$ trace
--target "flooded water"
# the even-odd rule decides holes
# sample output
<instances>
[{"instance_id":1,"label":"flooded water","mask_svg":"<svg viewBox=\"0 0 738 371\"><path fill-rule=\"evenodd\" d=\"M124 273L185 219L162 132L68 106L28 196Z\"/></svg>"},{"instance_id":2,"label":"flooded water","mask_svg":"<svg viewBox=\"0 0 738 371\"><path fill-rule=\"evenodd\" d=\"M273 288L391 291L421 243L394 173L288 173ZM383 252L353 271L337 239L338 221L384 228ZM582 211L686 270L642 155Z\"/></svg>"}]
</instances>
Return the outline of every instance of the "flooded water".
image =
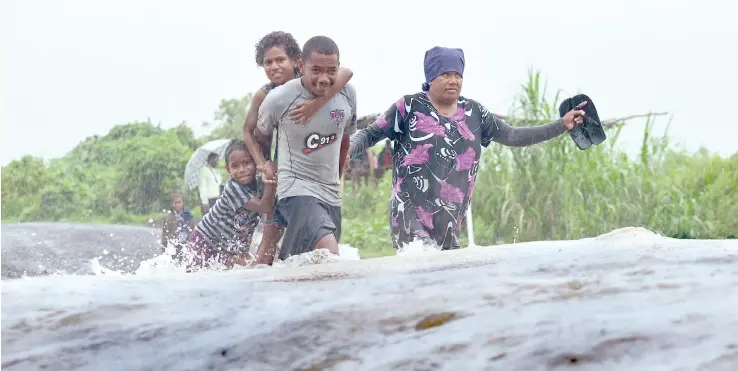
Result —
<instances>
[{"instance_id":1,"label":"flooded water","mask_svg":"<svg viewBox=\"0 0 738 371\"><path fill-rule=\"evenodd\" d=\"M114 272L101 260L82 275L62 275L2 280L2 370L427 370L738 370L738 240L674 240L637 228L626 228L595 238L572 241L537 242L445 252L423 251L411 247L400 256L363 260L351 256L337 259L313 252L274 267L187 274L168 268L160 256L142 260L138 268ZM7 231L3 225L3 250Z\"/></svg>"},{"instance_id":2,"label":"flooded water","mask_svg":"<svg viewBox=\"0 0 738 371\"><path fill-rule=\"evenodd\" d=\"M116 271L133 272L139 267L140 263L162 253L161 248L158 244L161 229L119 225L100 225L69 223L15 223L2 225L2 278L17 278L23 276L31 276L61 274L94 274L90 261L95 258L108 268Z\"/></svg>"}]
</instances>

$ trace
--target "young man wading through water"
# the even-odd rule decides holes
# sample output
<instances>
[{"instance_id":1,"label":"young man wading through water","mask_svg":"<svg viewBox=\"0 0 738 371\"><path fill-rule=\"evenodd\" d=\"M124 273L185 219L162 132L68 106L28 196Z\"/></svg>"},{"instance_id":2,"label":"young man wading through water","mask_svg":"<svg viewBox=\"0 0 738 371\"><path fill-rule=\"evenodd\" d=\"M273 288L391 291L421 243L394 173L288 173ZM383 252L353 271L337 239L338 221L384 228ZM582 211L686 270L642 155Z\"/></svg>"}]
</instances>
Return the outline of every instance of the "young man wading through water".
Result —
<instances>
[{"instance_id":1,"label":"young man wading through water","mask_svg":"<svg viewBox=\"0 0 738 371\"><path fill-rule=\"evenodd\" d=\"M275 218L286 230L279 258L283 260L290 256L307 252L316 249L326 249L337 255L341 231L341 204L340 183L346 163L350 135L356 131L356 92L349 83L333 99L329 96L336 87L339 68L339 50L334 41L325 36L316 36L307 41L303 48L304 74L301 78L289 81L271 91L264 100L259 110L256 137L263 145L276 126L278 130L278 146L277 151L279 159L277 187L278 201L275 210ZM287 113L299 103L317 98L327 102L305 125L295 124ZM272 174L265 172L266 179L273 178Z\"/></svg>"},{"instance_id":2,"label":"young man wading through water","mask_svg":"<svg viewBox=\"0 0 738 371\"><path fill-rule=\"evenodd\" d=\"M521 128L514 128L494 116L478 102L461 96L465 61L462 49L435 47L426 52L424 66L426 81L421 92L400 98L375 122L352 137L349 156L354 158L384 138L394 141L392 175L393 185L390 207L390 222L393 246L399 248L417 238L427 244L446 250L459 248L462 219L471 200L478 169L482 146L487 147L492 141L508 146L522 147L546 141L558 136L580 124L584 115L580 105L559 119L545 125Z\"/></svg>"},{"instance_id":3,"label":"young man wading through water","mask_svg":"<svg viewBox=\"0 0 738 371\"><path fill-rule=\"evenodd\" d=\"M259 109L266 96L275 88L293 79L301 77L301 48L291 34L279 31L266 34L256 45L255 58L258 66L263 67L269 83L259 88L253 97L243 128L243 136L250 153L262 175L262 182L271 183L276 181L274 173L266 173L264 167L271 157L271 133L256 133L262 137L260 142L256 140L255 131ZM303 123L308 120L346 85L353 75L352 71L346 68L339 68L335 76L335 83L324 96L302 101L294 106L289 113L290 119L298 123ZM263 220L264 229L261 243L255 260L255 264L272 264L275 255L277 245L282 233L282 228L274 219L274 213L269 213ZM274 160L276 164L277 157L275 152ZM276 142L279 143L279 135Z\"/></svg>"}]
</instances>

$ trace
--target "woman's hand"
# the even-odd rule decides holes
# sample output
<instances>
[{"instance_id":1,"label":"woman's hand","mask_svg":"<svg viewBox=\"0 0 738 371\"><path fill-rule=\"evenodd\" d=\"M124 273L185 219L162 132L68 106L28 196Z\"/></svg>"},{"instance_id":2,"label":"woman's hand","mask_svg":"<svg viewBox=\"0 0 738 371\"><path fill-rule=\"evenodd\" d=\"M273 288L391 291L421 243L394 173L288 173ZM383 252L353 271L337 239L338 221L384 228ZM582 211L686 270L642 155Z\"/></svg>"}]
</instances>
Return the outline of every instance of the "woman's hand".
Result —
<instances>
[{"instance_id":1,"label":"woman's hand","mask_svg":"<svg viewBox=\"0 0 738 371\"><path fill-rule=\"evenodd\" d=\"M571 131L575 125L578 125L582 123L584 119L585 113L581 108L587 104L586 100L578 105L572 110L566 113L562 118L564 127L567 131Z\"/></svg>"}]
</instances>

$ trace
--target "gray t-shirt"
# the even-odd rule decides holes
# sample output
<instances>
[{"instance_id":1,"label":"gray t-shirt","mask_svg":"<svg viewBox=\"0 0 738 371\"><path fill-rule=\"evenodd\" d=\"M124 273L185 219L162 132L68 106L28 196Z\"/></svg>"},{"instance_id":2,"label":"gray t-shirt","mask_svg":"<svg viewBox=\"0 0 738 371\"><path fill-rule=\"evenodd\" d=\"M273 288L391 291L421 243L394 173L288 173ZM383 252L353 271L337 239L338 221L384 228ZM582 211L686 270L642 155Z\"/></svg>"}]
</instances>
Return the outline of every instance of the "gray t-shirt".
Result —
<instances>
[{"instance_id":1,"label":"gray t-shirt","mask_svg":"<svg viewBox=\"0 0 738 371\"><path fill-rule=\"evenodd\" d=\"M339 171L339 158L341 141L344 135L353 135L356 131L356 93L354 87L349 84L320 109L307 124L295 124L289 117L289 111L295 104L314 98L302 85L301 79L297 78L277 87L268 94L259 109L257 128L264 134L270 134L275 127L279 130L277 147L279 160L278 173L277 196L281 198L296 196L312 196L330 205L341 206Z\"/></svg>"}]
</instances>

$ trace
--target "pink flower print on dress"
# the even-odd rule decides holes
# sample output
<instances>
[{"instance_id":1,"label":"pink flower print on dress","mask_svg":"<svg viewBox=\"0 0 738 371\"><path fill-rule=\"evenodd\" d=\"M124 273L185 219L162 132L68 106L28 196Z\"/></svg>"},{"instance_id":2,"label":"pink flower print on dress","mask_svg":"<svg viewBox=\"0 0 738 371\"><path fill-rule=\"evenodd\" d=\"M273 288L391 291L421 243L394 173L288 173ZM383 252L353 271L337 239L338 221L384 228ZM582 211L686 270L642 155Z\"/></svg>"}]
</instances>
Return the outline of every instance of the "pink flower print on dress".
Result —
<instances>
[{"instance_id":1,"label":"pink flower print on dress","mask_svg":"<svg viewBox=\"0 0 738 371\"><path fill-rule=\"evenodd\" d=\"M397 216L391 216L391 227L398 227Z\"/></svg>"},{"instance_id":2,"label":"pink flower print on dress","mask_svg":"<svg viewBox=\"0 0 738 371\"><path fill-rule=\"evenodd\" d=\"M429 149L434 146L431 144L423 144L413 148L410 154L406 155L403 159L401 166L420 165L427 163L429 160Z\"/></svg>"},{"instance_id":3,"label":"pink flower print on dress","mask_svg":"<svg viewBox=\"0 0 738 371\"><path fill-rule=\"evenodd\" d=\"M449 184L445 182L441 182L441 188L440 193L441 199L447 202L460 203L463 201L464 196L460 189Z\"/></svg>"},{"instance_id":4,"label":"pink flower print on dress","mask_svg":"<svg viewBox=\"0 0 738 371\"><path fill-rule=\"evenodd\" d=\"M401 117L404 119L407 113L406 111L405 102L404 98L401 98L395 103L397 111L399 112Z\"/></svg>"},{"instance_id":5,"label":"pink flower print on dress","mask_svg":"<svg viewBox=\"0 0 738 371\"><path fill-rule=\"evenodd\" d=\"M456 163L455 170L459 171L470 170L475 160L476 154L474 148L468 147L464 152L456 157Z\"/></svg>"},{"instance_id":6,"label":"pink flower print on dress","mask_svg":"<svg viewBox=\"0 0 738 371\"><path fill-rule=\"evenodd\" d=\"M415 112L417 120L416 125L416 129L420 131L425 133L429 133L443 137L445 137L445 129L436 119L432 117L419 112Z\"/></svg>"},{"instance_id":7,"label":"pink flower print on dress","mask_svg":"<svg viewBox=\"0 0 738 371\"><path fill-rule=\"evenodd\" d=\"M475 139L475 135L471 132L467 125L465 120L460 121L456 122L456 126L459 133L464 139L469 140L473 140Z\"/></svg>"},{"instance_id":8,"label":"pink flower print on dress","mask_svg":"<svg viewBox=\"0 0 738 371\"><path fill-rule=\"evenodd\" d=\"M433 217L432 213L425 211L425 210L422 206L418 206L420 207L417 207L416 213L418 217L421 224L426 228L430 230L434 230Z\"/></svg>"},{"instance_id":9,"label":"pink flower print on dress","mask_svg":"<svg viewBox=\"0 0 738 371\"><path fill-rule=\"evenodd\" d=\"M459 121L463 119L464 119L465 113L465 111L463 107L458 107L454 114L449 118L453 121Z\"/></svg>"},{"instance_id":10,"label":"pink flower print on dress","mask_svg":"<svg viewBox=\"0 0 738 371\"><path fill-rule=\"evenodd\" d=\"M384 114L380 116L380 117L377 121L377 126L381 129L383 129L389 126L389 122L386 119Z\"/></svg>"},{"instance_id":11,"label":"pink flower print on dress","mask_svg":"<svg viewBox=\"0 0 738 371\"><path fill-rule=\"evenodd\" d=\"M454 114L450 118L451 121L454 122L460 135L466 140L475 140L475 135L471 132L466 123L465 111L463 107L458 107Z\"/></svg>"}]
</instances>

